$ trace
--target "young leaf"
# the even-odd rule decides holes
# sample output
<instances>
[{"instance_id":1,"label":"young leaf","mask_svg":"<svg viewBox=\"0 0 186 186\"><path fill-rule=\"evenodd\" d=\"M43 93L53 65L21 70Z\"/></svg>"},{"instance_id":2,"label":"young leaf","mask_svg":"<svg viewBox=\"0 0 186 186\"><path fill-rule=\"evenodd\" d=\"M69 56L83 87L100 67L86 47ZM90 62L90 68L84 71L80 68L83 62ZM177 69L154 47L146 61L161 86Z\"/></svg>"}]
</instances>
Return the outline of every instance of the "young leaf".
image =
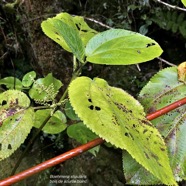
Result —
<instances>
[{"instance_id":1,"label":"young leaf","mask_svg":"<svg viewBox=\"0 0 186 186\"><path fill-rule=\"evenodd\" d=\"M137 33L121 29L112 29L98 34L91 39L88 43L85 50L85 53L87 57L87 61L98 64L117 65L123 65L134 64L143 62L151 60L161 55L162 51L162 50L158 43L150 38Z\"/></svg>"},{"instance_id":2,"label":"young leaf","mask_svg":"<svg viewBox=\"0 0 186 186\"><path fill-rule=\"evenodd\" d=\"M181 0L181 1L186 8L186 0Z\"/></svg>"},{"instance_id":3,"label":"young leaf","mask_svg":"<svg viewBox=\"0 0 186 186\"><path fill-rule=\"evenodd\" d=\"M8 89L12 89L21 90L22 88L22 84L20 80L14 77L6 77L2 79L0 79L0 85L5 85Z\"/></svg>"},{"instance_id":4,"label":"young leaf","mask_svg":"<svg viewBox=\"0 0 186 186\"><path fill-rule=\"evenodd\" d=\"M52 73L50 73L44 78L37 79L34 83L32 87L29 91L29 96L37 102L39 103L43 103L51 101L53 101L56 96L58 92L58 91L62 85L61 81L57 79L52 76Z\"/></svg>"},{"instance_id":5,"label":"young leaf","mask_svg":"<svg viewBox=\"0 0 186 186\"><path fill-rule=\"evenodd\" d=\"M186 105L178 108L160 117L155 119L152 121L153 125L157 128L165 139L168 149L171 167L173 171L175 177L177 181L181 181L182 179L186 179L186 171L185 167L186 163L186 147L185 143L186 129L186 117L185 119L186 111ZM170 67L172 68L167 68L159 72L154 76L153 76L149 82L142 90L139 95L139 99L144 106L147 113L153 112L174 102L185 97L186 93L186 88L185 83L180 82L178 79L178 72L176 67Z\"/></svg>"},{"instance_id":6,"label":"young leaf","mask_svg":"<svg viewBox=\"0 0 186 186\"><path fill-rule=\"evenodd\" d=\"M69 95L70 101L75 111L78 115L83 121L85 125L102 138L114 145L122 149L126 149L131 155L131 156L165 184L176 184L169 163L166 147L162 138L157 129L151 125L151 123L146 119L145 114L142 107L137 100L127 93L119 88L111 87L102 79L96 78L92 80L86 77L79 77L74 80L71 84L69 88Z\"/></svg>"},{"instance_id":7,"label":"young leaf","mask_svg":"<svg viewBox=\"0 0 186 186\"><path fill-rule=\"evenodd\" d=\"M10 155L23 143L31 129L33 125L34 113L33 109L32 108L26 109L30 106L30 101L28 97L23 93L17 90L9 90L0 94L0 160L2 160Z\"/></svg>"},{"instance_id":8,"label":"young leaf","mask_svg":"<svg viewBox=\"0 0 186 186\"><path fill-rule=\"evenodd\" d=\"M96 134L95 134L89 129L81 122L74 124L69 126L67 129L67 133L69 137L75 139L79 142L83 144L88 142L89 141L90 141L98 137ZM91 152L95 157L98 152L99 152L100 146L97 146L89 150L90 154Z\"/></svg>"},{"instance_id":9,"label":"young leaf","mask_svg":"<svg viewBox=\"0 0 186 186\"><path fill-rule=\"evenodd\" d=\"M60 111L59 110L55 112L43 128L42 131L44 131L46 133L52 134L56 134L61 132L65 130L67 126L66 123L66 118L64 114ZM34 127L38 128L42 125L46 118L50 115L52 110L50 109L46 109L44 110L40 110L36 111L36 113Z\"/></svg>"},{"instance_id":10,"label":"young leaf","mask_svg":"<svg viewBox=\"0 0 186 186\"><path fill-rule=\"evenodd\" d=\"M32 72L29 72L23 76L22 83L23 86L26 87L30 87L34 81L35 77L36 79L36 75L35 71L30 71Z\"/></svg>"}]
</instances>

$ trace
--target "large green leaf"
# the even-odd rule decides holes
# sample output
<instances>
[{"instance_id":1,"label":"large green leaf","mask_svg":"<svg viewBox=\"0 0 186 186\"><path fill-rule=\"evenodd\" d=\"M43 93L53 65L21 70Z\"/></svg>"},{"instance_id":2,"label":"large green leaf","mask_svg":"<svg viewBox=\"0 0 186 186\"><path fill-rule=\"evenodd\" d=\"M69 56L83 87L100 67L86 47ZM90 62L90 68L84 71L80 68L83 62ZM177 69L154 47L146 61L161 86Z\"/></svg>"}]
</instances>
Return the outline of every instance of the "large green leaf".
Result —
<instances>
[{"instance_id":1,"label":"large green leaf","mask_svg":"<svg viewBox=\"0 0 186 186\"><path fill-rule=\"evenodd\" d=\"M185 105L178 108L162 116L157 118L152 121L153 125L158 129L165 139L168 149L171 167L173 171L175 177L177 181L181 181L182 179L186 179L186 147L186 107ZM186 88L185 83L183 83L178 80L177 69L176 67L170 67L172 68L167 68L163 70L156 74L142 90L140 93L139 98L140 102L144 105L146 113L149 113L155 111L172 103L186 96ZM144 169L140 168L137 175L133 173L132 179L142 180L144 173ZM154 177L151 184L156 184L157 180L153 183ZM145 182L140 182L140 184L145 184Z\"/></svg>"},{"instance_id":2,"label":"large green leaf","mask_svg":"<svg viewBox=\"0 0 186 186\"><path fill-rule=\"evenodd\" d=\"M79 16L74 16L76 17L71 16L67 13L60 13L55 17L47 19L47 20L42 22L41 26L45 34L56 42L60 45L66 50L73 53L81 62L83 62L84 54L84 48L91 37L93 37L97 32L89 27L86 23L83 18Z\"/></svg>"},{"instance_id":3,"label":"large green leaf","mask_svg":"<svg viewBox=\"0 0 186 186\"><path fill-rule=\"evenodd\" d=\"M121 29L112 29L98 34L91 39L88 43L85 50L85 53L87 57L87 61L98 64L117 65L123 65L134 64L143 62L151 60L161 55L162 51L162 50L158 43L152 39L150 38L137 33Z\"/></svg>"},{"instance_id":4,"label":"large green leaf","mask_svg":"<svg viewBox=\"0 0 186 186\"><path fill-rule=\"evenodd\" d=\"M0 147L0 160L2 160L10 155L23 143L31 129L33 125L34 113L33 109L32 108L28 108L30 104L30 101L28 97L23 93L19 91L15 90L9 90L0 94Z\"/></svg>"},{"instance_id":5,"label":"large green leaf","mask_svg":"<svg viewBox=\"0 0 186 186\"><path fill-rule=\"evenodd\" d=\"M107 82L102 79L96 78L92 80L86 77L79 77L73 81L70 85L69 90L69 95L70 101L75 111L87 126L89 128L98 135L102 138L114 145L122 149L126 149L132 156L137 161L158 178L165 184L176 184L174 179L172 173L169 163L166 147L162 138L157 129L151 125L151 123L146 119L145 114L142 107L137 100L124 91L118 88L110 87Z\"/></svg>"}]
</instances>

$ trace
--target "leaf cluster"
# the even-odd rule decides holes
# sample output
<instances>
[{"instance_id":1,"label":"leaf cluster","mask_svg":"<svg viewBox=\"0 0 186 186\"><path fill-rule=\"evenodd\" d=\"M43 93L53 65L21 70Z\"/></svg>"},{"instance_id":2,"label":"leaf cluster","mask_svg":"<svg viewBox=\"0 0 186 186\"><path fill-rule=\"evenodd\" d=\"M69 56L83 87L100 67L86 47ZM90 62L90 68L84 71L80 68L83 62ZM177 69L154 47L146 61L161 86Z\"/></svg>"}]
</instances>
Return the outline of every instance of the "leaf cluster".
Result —
<instances>
[{"instance_id":1,"label":"leaf cluster","mask_svg":"<svg viewBox=\"0 0 186 186\"><path fill-rule=\"evenodd\" d=\"M176 68L172 68L161 72L153 78L141 92L139 98L140 102L134 98L124 90L114 87L109 86L106 81L98 77L93 79L83 76L79 78L83 66L88 62L97 64L116 65L126 65L135 64L148 61L160 56L163 51L156 41L141 34L121 29L112 29L99 33L88 26L81 16L72 16L66 13L61 13L42 22L41 26L45 34L74 56L72 80L68 88L58 101L56 97L60 89L63 84L50 73L46 77L36 79L36 73L32 71L28 73L20 80L13 77L7 77L0 80L0 84L11 90L7 90L0 94L0 110L1 114L0 123L1 124L0 131L1 135L0 142L0 158L3 159L11 155L21 144L25 139L32 127L35 127L47 133L54 134L62 132L67 128L67 132L68 136L75 139L82 144L99 136L112 145L123 150L123 166L128 183L141 184L156 184L162 183L168 185L177 185L176 181L185 180L185 154L183 149L183 144L179 140L184 138L184 130L178 134L178 140L171 136L177 131L177 127L184 127L184 118L182 115L184 111L175 111L172 117L166 117L157 123L152 123L146 119L146 113L153 109L155 110L167 104L167 100L171 99L171 103L185 92L185 84L178 80ZM99 150L99 146L91 150L95 156ZM69 127L67 124L67 117L73 121ZM178 143L175 150L171 143ZM174 152L179 149L172 159L172 151ZM148 180L144 181L146 173L149 177ZM181 172L176 170L181 167ZM26 123L28 127L23 127ZM177 166L180 159L181 163ZM68 99L66 98L68 90ZM148 108L149 105L154 108ZM165 78L172 77L168 80ZM166 83L170 81L170 85ZM128 165L132 162L132 166Z\"/></svg>"}]
</instances>

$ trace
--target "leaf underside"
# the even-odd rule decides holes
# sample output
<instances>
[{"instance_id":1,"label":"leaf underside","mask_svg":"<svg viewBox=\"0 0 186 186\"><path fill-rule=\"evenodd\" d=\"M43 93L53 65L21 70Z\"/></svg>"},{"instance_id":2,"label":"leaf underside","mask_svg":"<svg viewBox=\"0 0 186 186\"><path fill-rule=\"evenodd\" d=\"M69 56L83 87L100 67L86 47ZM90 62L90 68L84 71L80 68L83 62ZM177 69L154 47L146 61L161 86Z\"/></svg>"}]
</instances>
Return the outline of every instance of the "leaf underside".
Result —
<instances>
[{"instance_id":1,"label":"leaf underside","mask_svg":"<svg viewBox=\"0 0 186 186\"><path fill-rule=\"evenodd\" d=\"M168 153L171 167L173 171L176 181L186 180L186 142L185 144L186 138L186 106L184 105L160 117L155 119L152 121L153 125L157 128L164 138L168 148ZM186 95L186 85L178 80L177 69L176 67L170 67L172 68L167 68L163 70L156 74L142 90L139 95L139 99L145 108L145 112L149 113L153 112L170 104L176 101L185 97ZM140 166L133 164L133 168L137 172L130 173L127 168L124 168L128 178L128 182L131 183L138 182L136 181L141 180L140 184L144 184L148 182L152 184L157 184L157 180L152 175L146 174L145 170ZM145 174L147 179L145 181L143 178Z\"/></svg>"},{"instance_id":2,"label":"leaf underside","mask_svg":"<svg viewBox=\"0 0 186 186\"><path fill-rule=\"evenodd\" d=\"M137 100L124 91L118 88L110 87L107 82L102 79L96 78L92 80L86 77L81 77L74 80L71 84L69 88L69 95L70 101L75 111L87 126L89 128L98 135L102 138L119 148L127 150L131 154L134 159L142 165L165 184L176 184L174 180L167 155L166 147L157 129L151 125L151 123L146 119L145 114L142 107Z\"/></svg>"}]
</instances>

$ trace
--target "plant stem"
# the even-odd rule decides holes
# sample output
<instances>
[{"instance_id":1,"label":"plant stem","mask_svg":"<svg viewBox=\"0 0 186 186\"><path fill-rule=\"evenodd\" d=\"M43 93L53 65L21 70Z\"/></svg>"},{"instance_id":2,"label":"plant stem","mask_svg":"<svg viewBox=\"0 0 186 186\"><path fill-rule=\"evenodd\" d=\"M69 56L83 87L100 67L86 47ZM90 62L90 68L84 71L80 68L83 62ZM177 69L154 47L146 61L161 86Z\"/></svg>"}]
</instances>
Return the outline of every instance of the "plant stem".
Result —
<instances>
[{"instance_id":1,"label":"plant stem","mask_svg":"<svg viewBox=\"0 0 186 186\"><path fill-rule=\"evenodd\" d=\"M11 173L11 175L14 175L22 160L30 148L33 144L39 134L43 127L44 127L51 117L50 114L45 120L40 127L36 132L29 142L22 154L21 154L14 167Z\"/></svg>"},{"instance_id":2,"label":"plant stem","mask_svg":"<svg viewBox=\"0 0 186 186\"><path fill-rule=\"evenodd\" d=\"M174 5L169 4L160 0L153 0L160 3L170 8L183 11L186 11L186 9L184 8L179 7Z\"/></svg>"},{"instance_id":3,"label":"plant stem","mask_svg":"<svg viewBox=\"0 0 186 186\"><path fill-rule=\"evenodd\" d=\"M15 173L21 162L23 158L26 154L30 148L33 144L39 134L43 128L49 120L50 119L52 115L48 115L44 122L42 124L37 131L33 136L29 142L27 146L19 158L14 167L11 173L11 175L15 174ZM73 81L73 80L79 76L83 66L87 63L86 62L77 69L77 62L75 56L74 59L74 67L74 71L72 75L72 77L69 84ZM68 86L67 88L61 97L58 103L61 103L66 97L68 93L68 89L69 85ZM57 109L59 107L55 107L52 111L53 114ZM42 109L47 106L41 106L40 108Z\"/></svg>"}]
</instances>

